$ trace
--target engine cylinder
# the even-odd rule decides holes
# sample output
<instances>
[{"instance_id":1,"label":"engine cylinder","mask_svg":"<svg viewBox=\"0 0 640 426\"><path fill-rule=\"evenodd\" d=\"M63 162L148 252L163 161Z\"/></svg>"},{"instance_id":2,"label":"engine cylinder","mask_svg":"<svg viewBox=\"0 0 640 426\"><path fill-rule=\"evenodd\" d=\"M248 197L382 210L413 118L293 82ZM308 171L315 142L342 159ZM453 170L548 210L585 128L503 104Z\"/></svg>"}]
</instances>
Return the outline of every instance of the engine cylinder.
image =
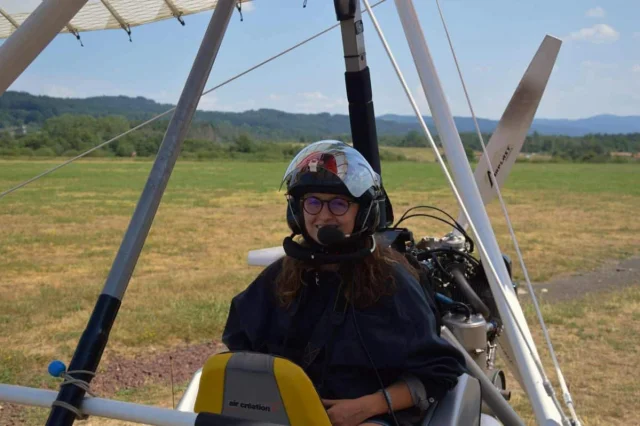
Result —
<instances>
[{"instance_id":1,"label":"engine cylinder","mask_svg":"<svg viewBox=\"0 0 640 426\"><path fill-rule=\"evenodd\" d=\"M481 314L473 314L467 319L466 315L457 313L447 313L442 319L444 324L451 330L454 335L471 356L482 369L486 370L487 366L486 349L487 351L487 323Z\"/></svg>"}]
</instances>

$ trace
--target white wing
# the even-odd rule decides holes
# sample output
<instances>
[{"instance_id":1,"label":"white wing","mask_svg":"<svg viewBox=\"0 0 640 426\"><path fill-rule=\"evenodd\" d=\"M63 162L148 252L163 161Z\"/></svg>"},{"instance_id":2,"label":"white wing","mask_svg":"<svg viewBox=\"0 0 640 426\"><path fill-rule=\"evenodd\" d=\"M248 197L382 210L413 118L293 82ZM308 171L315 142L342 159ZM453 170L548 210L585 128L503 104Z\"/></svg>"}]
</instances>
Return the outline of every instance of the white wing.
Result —
<instances>
[{"instance_id":1,"label":"white wing","mask_svg":"<svg viewBox=\"0 0 640 426\"><path fill-rule=\"evenodd\" d=\"M217 0L90 0L84 6L61 32L81 32L114 29L125 29L162 20L176 18L213 9L217 5ZM33 11L37 7L41 4L41 0L0 0L0 39L7 38L22 24Z\"/></svg>"}]
</instances>

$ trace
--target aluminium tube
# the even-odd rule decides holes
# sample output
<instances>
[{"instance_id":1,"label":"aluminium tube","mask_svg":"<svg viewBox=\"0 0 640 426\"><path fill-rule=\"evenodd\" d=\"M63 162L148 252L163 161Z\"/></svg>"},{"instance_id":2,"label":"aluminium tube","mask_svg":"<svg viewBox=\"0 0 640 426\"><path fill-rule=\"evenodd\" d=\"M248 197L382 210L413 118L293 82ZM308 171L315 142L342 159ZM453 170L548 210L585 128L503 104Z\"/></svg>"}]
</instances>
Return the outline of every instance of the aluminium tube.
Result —
<instances>
[{"instance_id":1,"label":"aluminium tube","mask_svg":"<svg viewBox=\"0 0 640 426\"><path fill-rule=\"evenodd\" d=\"M523 386L528 396L539 424L544 424L550 420L559 424L562 416L543 386L543 380L537 369L539 358L533 339L511 284L510 278L483 202L467 159L456 126L441 85L414 7L412 0L396 0L395 4L426 96L461 197L465 204L478 237L485 247L487 253L481 253L483 262L492 264L497 276L487 273L492 292L505 327L508 348L512 351ZM531 348L531 354L527 347Z\"/></svg>"},{"instance_id":2,"label":"aluminium tube","mask_svg":"<svg viewBox=\"0 0 640 426\"><path fill-rule=\"evenodd\" d=\"M164 137L146 184L104 286L69 366L69 371L84 371L95 372L98 366L121 302L151 226L187 132L208 78L235 6L236 0L220 0L215 9L177 106ZM74 413L66 408L57 405L52 407L46 426L71 426L76 419ZM78 407L85 394L85 390L73 385L66 385L61 387L56 401ZM90 383L93 374L83 373L76 373L75 377Z\"/></svg>"},{"instance_id":3,"label":"aluminium tube","mask_svg":"<svg viewBox=\"0 0 640 426\"><path fill-rule=\"evenodd\" d=\"M340 23L345 65L345 84L348 103L349 118L353 147L361 153L375 171L382 177L381 165L374 107L370 70L367 65L362 16L359 0L334 0L334 4L337 18ZM384 228L392 225L394 217L392 204L383 185L384 198L380 211L379 227Z\"/></svg>"},{"instance_id":4,"label":"aluminium tube","mask_svg":"<svg viewBox=\"0 0 640 426\"><path fill-rule=\"evenodd\" d=\"M277 426L271 423L242 419L219 414L187 412L164 408L95 397L87 397L82 401L81 408L82 414L112 419L149 425L164 426L192 426L196 425L209 426ZM56 397L56 391L12 385L0 384L0 401L5 401L10 403L48 408Z\"/></svg>"},{"instance_id":5,"label":"aluminium tube","mask_svg":"<svg viewBox=\"0 0 640 426\"><path fill-rule=\"evenodd\" d=\"M456 265L449 271L456 283L460 291L462 292L469 303L473 307L475 311L482 314L486 321L490 319L491 314L490 310L484 302L480 298L473 289L467 280L462 269L462 265Z\"/></svg>"},{"instance_id":6,"label":"aluminium tube","mask_svg":"<svg viewBox=\"0 0 640 426\"><path fill-rule=\"evenodd\" d=\"M472 376L479 380L482 392L482 398L493 411L499 419L506 426L524 426L524 423L513 409L504 398L497 387L496 388L487 377L484 372L462 346L450 330L446 327L442 327L441 332L442 336L452 344L462 353L465 358L467 368Z\"/></svg>"}]
</instances>

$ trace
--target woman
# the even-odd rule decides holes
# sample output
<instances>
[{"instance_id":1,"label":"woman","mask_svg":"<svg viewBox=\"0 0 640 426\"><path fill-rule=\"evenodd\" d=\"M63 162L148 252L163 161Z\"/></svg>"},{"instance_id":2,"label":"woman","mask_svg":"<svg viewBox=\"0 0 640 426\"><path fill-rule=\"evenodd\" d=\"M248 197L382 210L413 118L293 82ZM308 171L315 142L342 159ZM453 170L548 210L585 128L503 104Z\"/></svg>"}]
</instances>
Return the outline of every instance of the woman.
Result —
<instances>
[{"instance_id":1,"label":"woman","mask_svg":"<svg viewBox=\"0 0 640 426\"><path fill-rule=\"evenodd\" d=\"M341 142L321 141L308 146L295 157L285 174L283 184L287 185L287 220L293 234L284 241L286 256L268 267L248 288L233 299L222 340L233 351L254 351L286 357L302 367L315 385L334 425L391 425L396 417L400 423L416 421L431 402L440 398L455 385L464 368L463 357L438 334L434 312L421 289L415 271L399 252L376 244L374 233L379 223L381 203L384 199L379 176L356 150Z\"/></svg>"}]
</instances>

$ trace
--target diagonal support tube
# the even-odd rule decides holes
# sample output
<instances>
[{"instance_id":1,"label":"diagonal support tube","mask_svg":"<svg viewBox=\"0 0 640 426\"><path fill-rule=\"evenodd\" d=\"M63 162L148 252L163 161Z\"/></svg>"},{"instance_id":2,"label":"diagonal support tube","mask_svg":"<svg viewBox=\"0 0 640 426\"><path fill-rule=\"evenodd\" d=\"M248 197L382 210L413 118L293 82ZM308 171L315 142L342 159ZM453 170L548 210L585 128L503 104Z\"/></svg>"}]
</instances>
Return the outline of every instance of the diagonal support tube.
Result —
<instances>
[{"instance_id":1,"label":"diagonal support tube","mask_svg":"<svg viewBox=\"0 0 640 426\"><path fill-rule=\"evenodd\" d=\"M173 116L166 132L152 169L121 246L106 282L103 293L121 299L126 289L161 199L189 128L201 95L203 91L233 11L235 0L220 0L213 15Z\"/></svg>"},{"instance_id":2,"label":"diagonal support tube","mask_svg":"<svg viewBox=\"0 0 640 426\"><path fill-rule=\"evenodd\" d=\"M442 336L458 349L465 359L466 365L472 376L479 380L482 391L482 398L502 422L507 426L525 426L522 420L499 392L498 388L488 379L485 373L472 357L468 354L467 350L463 347L451 331L446 327L442 327L441 332Z\"/></svg>"},{"instance_id":3,"label":"diagonal support tube","mask_svg":"<svg viewBox=\"0 0 640 426\"><path fill-rule=\"evenodd\" d=\"M0 47L0 96L4 93L53 39L69 22L85 4L88 0L46 0L39 5L6 41Z\"/></svg>"},{"instance_id":4,"label":"diagonal support tube","mask_svg":"<svg viewBox=\"0 0 640 426\"><path fill-rule=\"evenodd\" d=\"M537 369L540 362L533 340L522 311L511 285L511 280L469 164L458 132L441 85L414 7L412 0L395 0L396 7L425 93L456 182L469 214L469 218L475 225L477 237L487 248L481 252L483 263L493 265L496 274L487 274L491 289L504 325L508 348L517 361L518 372L533 408L538 423L542 425L558 424L562 421L560 413L545 389L542 378Z\"/></svg>"},{"instance_id":5,"label":"diagonal support tube","mask_svg":"<svg viewBox=\"0 0 640 426\"><path fill-rule=\"evenodd\" d=\"M236 0L220 0L214 12L185 85L174 114L168 127L146 184L108 276L102 293L99 297L87 326L79 342L69 367L69 371L79 371L74 377L87 382L91 381L92 375L81 371L95 372L99 363L123 297L153 221L163 194L177 159L211 70L234 9ZM73 385L66 385L61 387L48 419L47 426L71 426L75 420L75 415L68 407L79 407L85 394L85 390Z\"/></svg>"}]
</instances>

